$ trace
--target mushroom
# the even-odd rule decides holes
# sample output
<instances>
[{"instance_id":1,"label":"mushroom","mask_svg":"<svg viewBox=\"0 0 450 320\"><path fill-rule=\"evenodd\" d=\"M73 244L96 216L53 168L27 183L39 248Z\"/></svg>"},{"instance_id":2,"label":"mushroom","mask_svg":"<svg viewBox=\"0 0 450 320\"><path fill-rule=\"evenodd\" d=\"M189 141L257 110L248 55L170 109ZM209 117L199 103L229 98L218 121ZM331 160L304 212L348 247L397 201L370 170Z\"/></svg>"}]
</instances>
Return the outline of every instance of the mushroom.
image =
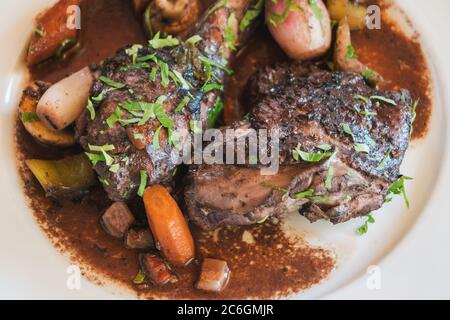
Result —
<instances>
[{"instance_id":1,"label":"mushroom","mask_svg":"<svg viewBox=\"0 0 450 320\"><path fill-rule=\"evenodd\" d=\"M49 129L58 131L64 129L76 120L86 107L86 104L93 81L93 76L89 68L85 67L79 71L67 77L52 85L44 94L38 103L36 111L40 119Z\"/></svg>"},{"instance_id":2,"label":"mushroom","mask_svg":"<svg viewBox=\"0 0 450 320\"><path fill-rule=\"evenodd\" d=\"M344 71L359 73L365 77L367 81L377 84L385 81L382 76L369 68L364 64L358 60L351 43L350 29L346 16L340 20L336 35L336 42L334 54L334 62L336 67L341 70Z\"/></svg>"},{"instance_id":3,"label":"mushroom","mask_svg":"<svg viewBox=\"0 0 450 320\"><path fill-rule=\"evenodd\" d=\"M144 20L145 28L149 36L151 37L158 32L175 35L190 28L197 20L201 12L201 4L199 0L155 0L150 3L144 13Z\"/></svg>"}]
</instances>

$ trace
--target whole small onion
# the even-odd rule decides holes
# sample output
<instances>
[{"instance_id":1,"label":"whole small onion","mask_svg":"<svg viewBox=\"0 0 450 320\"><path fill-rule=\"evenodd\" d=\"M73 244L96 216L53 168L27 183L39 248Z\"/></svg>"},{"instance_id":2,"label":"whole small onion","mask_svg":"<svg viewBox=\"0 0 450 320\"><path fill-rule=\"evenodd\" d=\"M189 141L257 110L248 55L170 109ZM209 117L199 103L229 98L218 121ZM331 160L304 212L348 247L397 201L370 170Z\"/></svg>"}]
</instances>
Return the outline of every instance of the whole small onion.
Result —
<instances>
[{"instance_id":1,"label":"whole small onion","mask_svg":"<svg viewBox=\"0 0 450 320\"><path fill-rule=\"evenodd\" d=\"M305 60L317 57L325 53L330 47L332 34L329 14L322 0L266 0L266 19L270 31L275 40L288 56L293 59Z\"/></svg>"}]
</instances>

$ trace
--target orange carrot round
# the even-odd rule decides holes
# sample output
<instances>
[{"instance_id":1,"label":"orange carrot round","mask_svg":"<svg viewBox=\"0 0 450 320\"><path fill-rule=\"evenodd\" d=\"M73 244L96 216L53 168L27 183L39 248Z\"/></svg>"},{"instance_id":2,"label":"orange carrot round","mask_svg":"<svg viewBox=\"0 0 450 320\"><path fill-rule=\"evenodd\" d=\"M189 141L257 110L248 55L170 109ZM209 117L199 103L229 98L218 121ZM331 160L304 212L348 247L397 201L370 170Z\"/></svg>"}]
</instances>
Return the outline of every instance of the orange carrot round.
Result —
<instances>
[{"instance_id":1,"label":"orange carrot round","mask_svg":"<svg viewBox=\"0 0 450 320\"><path fill-rule=\"evenodd\" d=\"M192 236L187 223L179 207L166 188L160 185L154 185L147 188L144 193L143 199L150 228L156 241L158 241L162 252L166 259L171 263L178 266L183 266L187 264L193 259L195 254L193 237Z\"/></svg>"}]
</instances>

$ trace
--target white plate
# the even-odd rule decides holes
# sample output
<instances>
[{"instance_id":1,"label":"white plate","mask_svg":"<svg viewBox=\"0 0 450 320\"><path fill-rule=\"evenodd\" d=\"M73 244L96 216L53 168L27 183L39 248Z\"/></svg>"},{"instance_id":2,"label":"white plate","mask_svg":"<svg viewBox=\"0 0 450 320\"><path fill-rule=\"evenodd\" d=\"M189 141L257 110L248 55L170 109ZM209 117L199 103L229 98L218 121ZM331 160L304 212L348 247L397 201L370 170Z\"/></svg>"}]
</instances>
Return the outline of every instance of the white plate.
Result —
<instances>
[{"instance_id":1,"label":"white plate","mask_svg":"<svg viewBox=\"0 0 450 320\"><path fill-rule=\"evenodd\" d=\"M338 258L337 269L322 283L295 298L450 298L450 251L447 247L450 242L450 207L445 200L450 196L449 133L450 67L446 60L450 55L450 43L446 34L450 28L450 19L446 16L450 9L450 2L443 0L403 0L397 2L412 21L415 28L421 35L421 39L432 73L434 85L434 107L430 130L426 138L411 144L402 167L402 173L415 177L406 187L413 206L408 211L399 197L375 213L376 223L370 226L370 232L364 237L355 236L354 229L364 221L357 219L335 227L323 221L311 225L298 215L291 218L295 226L303 230L310 240L333 248ZM35 222L21 191L21 182L16 172L13 143L13 125L18 99L23 83L22 51L33 27L32 22L35 15L54 0L2 0L0 4L0 38L2 45L0 56L0 117L2 132L0 143L2 169L0 173L0 218L2 228L0 234L0 298L36 298L89 299L134 298L131 293L113 286L104 287L95 285L83 278L80 290L68 290L66 283L68 276L67 271L70 261L57 252ZM365 272L369 265L376 265L380 275L381 287L374 290L366 281L373 279Z\"/></svg>"}]
</instances>

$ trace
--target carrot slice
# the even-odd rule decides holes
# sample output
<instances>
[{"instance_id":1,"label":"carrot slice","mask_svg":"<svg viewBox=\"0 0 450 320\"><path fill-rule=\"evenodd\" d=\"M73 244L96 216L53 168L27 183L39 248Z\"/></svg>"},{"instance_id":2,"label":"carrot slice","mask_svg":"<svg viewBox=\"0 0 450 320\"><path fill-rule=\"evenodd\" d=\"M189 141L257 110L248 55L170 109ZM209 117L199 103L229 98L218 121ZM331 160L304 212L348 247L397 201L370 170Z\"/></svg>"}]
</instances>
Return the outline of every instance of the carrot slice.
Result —
<instances>
[{"instance_id":1,"label":"carrot slice","mask_svg":"<svg viewBox=\"0 0 450 320\"><path fill-rule=\"evenodd\" d=\"M160 185L153 185L145 190L143 198L149 224L156 241L158 241L163 254L168 261L173 264L179 266L187 265L195 257L194 243L193 238L186 221L181 211L176 202L169 193L166 188Z\"/></svg>"}]
</instances>

